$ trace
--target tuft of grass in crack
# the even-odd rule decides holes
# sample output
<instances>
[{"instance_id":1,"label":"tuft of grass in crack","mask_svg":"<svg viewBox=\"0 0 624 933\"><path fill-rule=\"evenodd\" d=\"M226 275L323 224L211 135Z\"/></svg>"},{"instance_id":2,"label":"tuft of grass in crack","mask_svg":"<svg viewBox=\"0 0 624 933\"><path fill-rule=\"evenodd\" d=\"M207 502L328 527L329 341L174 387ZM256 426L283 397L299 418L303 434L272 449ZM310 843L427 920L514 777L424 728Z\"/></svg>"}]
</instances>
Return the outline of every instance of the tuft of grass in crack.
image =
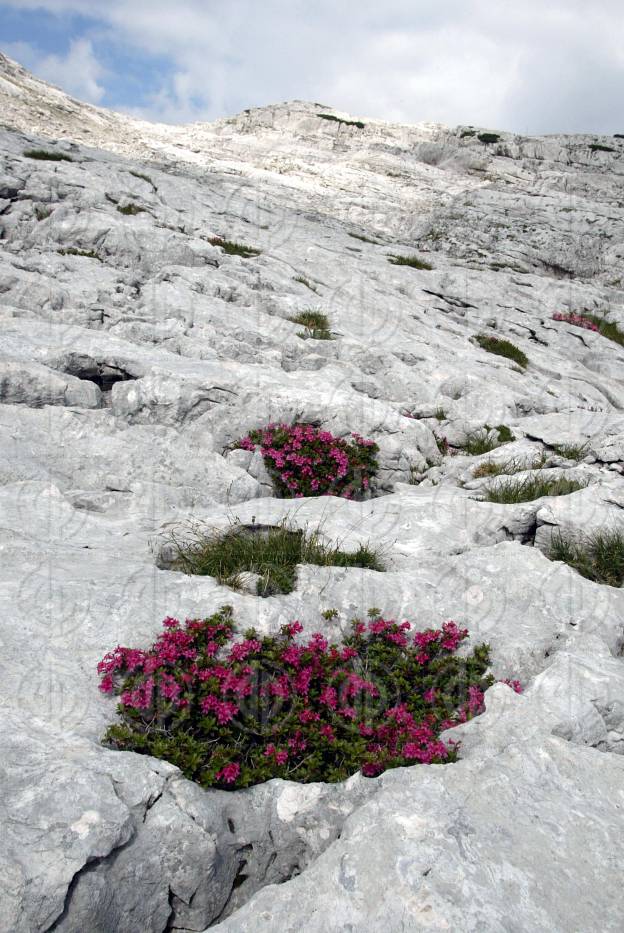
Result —
<instances>
[{"instance_id":1,"label":"tuft of grass in crack","mask_svg":"<svg viewBox=\"0 0 624 933\"><path fill-rule=\"evenodd\" d=\"M58 254L65 256L65 255L76 256L95 259L101 262L102 260L100 256L95 252L91 250L84 250L73 247L69 247L67 248L61 248L57 250Z\"/></svg>"},{"instance_id":2,"label":"tuft of grass in crack","mask_svg":"<svg viewBox=\"0 0 624 933\"><path fill-rule=\"evenodd\" d=\"M236 255L245 258L250 258L261 254L261 250L246 245L235 241L230 241L216 236L208 238L208 241L211 245L219 247L228 255Z\"/></svg>"},{"instance_id":3,"label":"tuft of grass in crack","mask_svg":"<svg viewBox=\"0 0 624 933\"><path fill-rule=\"evenodd\" d=\"M565 459L577 461L578 462L584 459L588 452L589 448L589 441L582 444L571 444L551 445L554 452Z\"/></svg>"},{"instance_id":4,"label":"tuft of grass in crack","mask_svg":"<svg viewBox=\"0 0 624 933\"><path fill-rule=\"evenodd\" d=\"M365 129L365 124L361 121L346 120L335 115L326 113L321 113L316 115L322 119L347 126L352 126L361 129Z\"/></svg>"},{"instance_id":5,"label":"tuft of grass in crack","mask_svg":"<svg viewBox=\"0 0 624 933\"><path fill-rule=\"evenodd\" d=\"M117 205L116 209L120 213L127 216L134 216L140 213L145 212L145 209L134 203L130 203L124 206Z\"/></svg>"},{"instance_id":6,"label":"tuft of grass in crack","mask_svg":"<svg viewBox=\"0 0 624 933\"><path fill-rule=\"evenodd\" d=\"M604 316L591 313L583 310L582 317L590 321L596 325L600 334L618 344L624 347L624 331L615 323L607 321Z\"/></svg>"},{"instance_id":7,"label":"tuft of grass in crack","mask_svg":"<svg viewBox=\"0 0 624 933\"><path fill-rule=\"evenodd\" d=\"M303 285L312 291L316 293L318 288L313 284L306 278L303 276L299 275L294 277L294 281Z\"/></svg>"},{"instance_id":8,"label":"tuft of grass in crack","mask_svg":"<svg viewBox=\"0 0 624 933\"><path fill-rule=\"evenodd\" d=\"M512 458L502 461L487 460L475 467L472 474L473 478L477 479L489 476L510 475L521 472L541 469L545 464L547 457L543 454L532 460L523 460L519 458Z\"/></svg>"},{"instance_id":9,"label":"tuft of grass in crack","mask_svg":"<svg viewBox=\"0 0 624 933\"><path fill-rule=\"evenodd\" d=\"M524 370L528 365L529 361L525 353L512 343L504 339L484 334L478 334L473 337L480 347L486 351L514 361Z\"/></svg>"},{"instance_id":10,"label":"tuft of grass in crack","mask_svg":"<svg viewBox=\"0 0 624 933\"><path fill-rule=\"evenodd\" d=\"M348 235L353 238L362 242L375 245L380 245L379 241L370 238L364 235L353 232L348 232Z\"/></svg>"},{"instance_id":11,"label":"tuft of grass in crack","mask_svg":"<svg viewBox=\"0 0 624 933\"><path fill-rule=\"evenodd\" d=\"M593 152L614 152L617 150L613 147L598 143L593 143L589 145L589 149Z\"/></svg>"},{"instance_id":12,"label":"tuft of grass in crack","mask_svg":"<svg viewBox=\"0 0 624 933\"><path fill-rule=\"evenodd\" d=\"M40 149L28 149L23 152L23 155L28 158L39 160L54 161L62 161L73 162L73 159L69 155L55 151Z\"/></svg>"},{"instance_id":13,"label":"tuft of grass in crack","mask_svg":"<svg viewBox=\"0 0 624 933\"><path fill-rule=\"evenodd\" d=\"M470 433L462 444L456 447L468 456L478 456L497 448L503 444L514 441L515 437L509 428L504 425L500 425L493 428L486 424L484 428Z\"/></svg>"},{"instance_id":14,"label":"tuft of grass in crack","mask_svg":"<svg viewBox=\"0 0 624 933\"><path fill-rule=\"evenodd\" d=\"M235 589L240 587L240 575L246 571L260 576L257 582L257 594L262 597L291 592L296 584L296 569L298 564L311 564L320 566L357 567L380 571L385 569L378 553L367 545L360 545L355 552L345 552L334 546L322 543L318 533L292 528L285 522L275 526L243 525L235 521L226 531L209 532L196 525L192 530L191 541L179 542L174 538L177 554L172 567L189 574L215 577L219 582Z\"/></svg>"},{"instance_id":15,"label":"tuft of grass in crack","mask_svg":"<svg viewBox=\"0 0 624 933\"><path fill-rule=\"evenodd\" d=\"M585 578L595 582L616 587L624 587L624 533L616 530L604 530L577 539L570 536L564 536L560 532L552 537L548 557L552 560L565 562Z\"/></svg>"},{"instance_id":16,"label":"tuft of grass in crack","mask_svg":"<svg viewBox=\"0 0 624 933\"><path fill-rule=\"evenodd\" d=\"M140 172L132 170L129 170L129 174L150 184L154 188L156 188L153 181L150 176Z\"/></svg>"},{"instance_id":17,"label":"tuft of grass in crack","mask_svg":"<svg viewBox=\"0 0 624 933\"><path fill-rule=\"evenodd\" d=\"M52 208L48 207L36 206L34 210L37 221L42 221L48 218L52 213Z\"/></svg>"},{"instance_id":18,"label":"tuft of grass in crack","mask_svg":"<svg viewBox=\"0 0 624 933\"><path fill-rule=\"evenodd\" d=\"M322 312L312 309L307 309L288 319L292 322L300 325L305 328L305 332L299 335L307 339L328 340L333 340L330 328L330 322L328 316Z\"/></svg>"},{"instance_id":19,"label":"tuft of grass in crack","mask_svg":"<svg viewBox=\"0 0 624 933\"><path fill-rule=\"evenodd\" d=\"M403 256L392 254L387 257L389 262L394 265L406 266L417 269L431 271L434 267L429 263L415 255L407 256Z\"/></svg>"},{"instance_id":20,"label":"tuft of grass in crack","mask_svg":"<svg viewBox=\"0 0 624 933\"><path fill-rule=\"evenodd\" d=\"M433 417L437 420L441 422L446 420L447 414L445 410L440 405L435 411Z\"/></svg>"},{"instance_id":21,"label":"tuft of grass in crack","mask_svg":"<svg viewBox=\"0 0 624 933\"><path fill-rule=\"evenodd\" d=\"M515 479L503 480L485 493L484 501L502 504L513 504L531 501L548 496L558 496L570 494L586 487L587 483L561 478L555 479L547 477L538 476L522 479Z\"/></svg>"}]
</instances>

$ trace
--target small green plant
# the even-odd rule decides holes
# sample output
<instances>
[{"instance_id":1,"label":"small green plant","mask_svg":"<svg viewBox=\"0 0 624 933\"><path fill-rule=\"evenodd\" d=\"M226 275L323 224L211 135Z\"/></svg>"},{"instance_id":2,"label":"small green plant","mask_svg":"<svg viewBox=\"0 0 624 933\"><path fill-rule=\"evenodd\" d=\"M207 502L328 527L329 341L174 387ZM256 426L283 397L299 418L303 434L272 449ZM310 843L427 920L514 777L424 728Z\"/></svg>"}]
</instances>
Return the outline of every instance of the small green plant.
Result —
<instances>
[{"instance_id":1,"label":"small green plant","mask_svg":"<svg viewBox=\"0 0 624 933\"><path fill-rule=\"evenodd\" d=\"M620 329L616 323L607 321L603 315L594 314L584 310L582 314L582 319L587 321L593 324L601 335L614 342L619 344L620 346L624 346L624 331Z\"/></svg>"},{"instance_id":2,"label":"small green plant","mask_svg":"<svg viewBox=\"0 0 624 933\"><path fill-rule=\"evenodd\" d=\"M73 247L66 248L62 248L57 251L60 255L65 255L76 256L95 259L99 261L102 261L100 256L95 252L91 250L84 250Z\"/></svg>"},{"instance_id":3,"label":"small green plant","mask_svg":"<svg viewBox=\"0 0 624 933\"><path fill-rule=\"evenodd\" d=\"M299 275L295 276L293 280L303 285L310 290L316 293L318 288L313 284L306 278L303 276Z\"/></svg>"},{"instance_id":4,"label":"small green plant","mask_svg":"<svg viewBox=\"0 0 624 933\"><path fill-rule=\"evenodd\" d=\"M497 485L486 492L484 501L503 504L513 504L531 501L548 496L556 496L567 495L582 489L588 484L564 478L554 479L540 476L521 479L512 479L500 481Z\"/></svg>"},{"instance_id":5,"label":"small green plant","mask_svg":"<svg viewBox=\"0 0 624 933\"><path fill-rule=\"evenodd\" d=\"M293 323L301 325L305 328L305 332L299 335L307 339L328 340L333 340L330 328L330 322L328 316L322 312L312 309L307 309L288 319Z\"/></svg>"},{"instance_id":6,"label":"small green plant","mask_svg":"<svg viewBox=\"0 0 624 933\"><path fill-rule=\"evenodd\" d=\"M501 138L499 134L493 133L485 132L479 134L477 138L483 143L487 145L493 144L499 142Z\"/></svg>"},{"instance_id":7,"label":"small green plant","mask_svg":"<svg viewBox=\"0 0 624 933\"><path fill-rule=\"evenodd\" d=\"M37 221L42 221L48 218L52 213L52 208L50 207L36 206L34 210Z\"/></svg>"},{"instance_id":8,"label":"small green plant","mask_svg":"<svg viewBox=\"0 0 624 933\"><path fill-rule=\"evenodd\" d=\"M565 562L584 577L595 582L616 587L624 587L624 533L616 530L604 530L577 539L570 536L565 536L560 532L553 535L548 555L551 560Z\"/></svg>"},{"instance_id":9,"label":"small green plant","mask_svg":"<svg viewBox=\"0 0 624 933\"><path fill-rule=\"evenodd\" d=\"M508 427L501 425L494 428L487 424L483 428L476 431L471 432L463 443L456 445L458 449L463 451L466 455L473 456L481 455L499 447L504 444L514 441L515 437Z\"/></svg>"},{"instance_id":10,"label":"small green plant","mask_svg":"<svg viewBox=\"0 0 624 933\"><path fill-rule=\"evenodd\" d=\"M300 622L286 623L276 635L262 635L251 628L235 640L232 608L226 605L208 619L164 619L161 635L147 650L117 646L97 666L102 693L118 696L119 721L108 728L103 741L111 747L166 759L203 787L243 788L274 778L306 782L339 782L359 771L368 778L396 766L450 762L457 759L457 745L440 739L441 732L475 717L484 710L484 692L494 681L489 668L489 645L481 643L458 653L469 632L448 621L438 629L411 632L412 624L374 616L367 621L355 619L344 641L331 644L321 631L305 635ZM523 691L519 681L504 681L517 692Z\"/></svg>"},{"instance_id":11,"label":"small green plant","mask_svg":"<svg viewBox=\"0 0 624 933\"><path fill-rule=\"evenodd\" d=\"M490 353L504 357L513 361L519 365L523 369L527 367L529 362L528 358L525 353L509 341L497 337L484 334L477 334L474 338L481 348Z\"/></svg>"},{"instance_id":12,"label":"small green plant","mask_svg":"<svg viewBox=\"0 0 624 933\"><path fill-rule=\"evenodd\" d=\"M615 152L616 150L615 148L602 144L598 143L594 143L589 145L589 149L593 152Z\"/></svg>"},{"instance_id":13,"label":"small green plant","mask_svg":"<svg viewBox=\"0 0 624 933\"><path fill-rule=\"evenodd\" d=\"M361 129L365 129L365 124L360 121L353 121L344 119L331 114L322 113L317 115L318 117L327 121L335 122L347 126L352 126Z\"/></svg>"},{"instance_id":14,"label":"small green plant","mask_svg":"<svg viewBox=\"0 0 624 933\"><path fill-rule=\"evenodd\" d=\"M499 443L502 444L510 443L516 440L516 438L510 428L502 424L495 426L495 430L497 431Z\"/></svg>"},{"instance_id":15,"label":"small green plant","mask_svg":"<svg viewBox=\"0 0 624 933\"><path fill-rule=\"evenodd\" d=\"M370 244L379 245L379 241L370 238L364 235L352 232L348 232L348 235L353 238L362 242Z\"/></svg>"},{"instance_id":16,"label":"small green plant","mask_svg":"<svg viewBox=\"0 0 624 933\"><path fill-rule=\"evenodd\" d=\"M560 456L568 460L573 460L578 462L584 459L588 452L589 448L589 441L582 444L572 444L551 445L553 450Z\"/></svg>"},{"instance_id":17,"label":"small green plant","mask_svg":"<svg viewBox=\"0 0 624 933\"><path fill-rule=\"evenodd\" d=\"M390 255L387 258L390 263L394 265L407 266L421 270L433 270L434 267L429 263L419 257L414 255L410 256Z\"/></svg>"},{"instance_id":18,"label":"small green plant","mask_svg":"<svg viewBox=\"0 0 624 933\"><path fill-rule=\"evenodd\" d=\"M472 474L475 479L491 476L510 475L521 472L540 469L544 466L547 458L543 454L531 460L523 460L519 458L512 458L502 461L487 460L475 467Z\"/></svg>"},{"instance_id":19,"label":"small green plant","mask_svg":"<svg viewBox=\"0 0 624 933\"><path fill-rule=\"evenodd\" d=\"M259 575L257 594L263 597L292 592L296 582L297 564L310 564L321 566L358 567L382 572L384 567L378 554L368 546L360 545L355 552L347 552L322 543L318 534L291 528L285 522L274 527L246 526L236 523L224 531L211 533L200 526L191 526L185 542L179 542L174 532L172 539L177 552L172 567L189 574L214 577L221 583L237 589L240 585L240 574L246 572Z\"/></svg>"},{"instance_id":20,"label":"small green plant","mask_svg":"<svg viewBox=\"0 0 624 933\"><path fill-rule=\"evenodd\" d=\"M219 236L208 238L208 241L211 245L219 247L228 255L236 255L245 258L250 258L261 254L261 250L251 247L241 243L224 239Z\"/></svg>"},{"instance_id":21,"label":"small green plant","mask_svg":"<svg viewBox=\"0 0 624 933\"><path fill-rule=\"evenodd\" d=\"M145 209L134 203L129 203L123 206L117 205L116 209L120 213L127 216L134 216L142 212L145 212Z\"/></svg>"},{"instance_id":22,"label":"small green plant","mask_svg":"<svg viewBox=\"0 0 624 933\"><path fill-rule=\"evenodd\" d=\"M445 421L447 417L447 413L443 407L439 406L435 411L433 416L436 420L440 421Z\"/></svg>"},{"instance_id":23,"label":"small green plant","mask_svg":"<svg viewBox=\"0 0 624 933\"><path fill-rule=\"evenodd\" d=\"M469 456L477 456L487 453L500 446L497 438L491 430L485 428L470 433L461 444L454 445L465 454Z\"/></svg>"},{"instance_id":24,"label":"small green plant","mask_svg":"<svg viewBox=\"0 0 624 933\"><path fill-rule=\"evenodd\" d=\"M137 178L146 182L155 188L153 180L147 175L133 170L129 170L129 174Z\"/></svg>"},{"instance_id":25,"label":"small green plant","mask_svg":"<svg viewBox=\"0 0 624 933\"><path fill-rule=\"evenodd\" d=\"M23 152L23 156L33 159L51 161L63 161L72 162L73 160L69 155L55 151L40 149L28 149Z\"/></svg>"}]
</instances>

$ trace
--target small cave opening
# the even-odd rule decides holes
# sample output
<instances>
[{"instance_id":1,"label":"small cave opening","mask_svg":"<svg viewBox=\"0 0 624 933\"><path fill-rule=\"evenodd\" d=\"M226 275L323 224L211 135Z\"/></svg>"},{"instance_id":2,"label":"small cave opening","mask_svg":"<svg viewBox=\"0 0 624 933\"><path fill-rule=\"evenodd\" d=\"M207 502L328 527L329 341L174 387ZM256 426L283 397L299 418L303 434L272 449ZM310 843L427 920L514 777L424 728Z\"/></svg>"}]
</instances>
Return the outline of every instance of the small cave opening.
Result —
<instances>
[{"instance_id":1,"label":"small cave opening","mask_svg":"<svg viewBox=\"0 0 624 933\"><path fill-rule=\"evenodd\" d=\"M79 379L92 382L97 385L102 394L102 403L105 408L111 405L111 391L114 385L119 382L136 380L137 376L121 366L113 363L97 360L82 354L70 354L64 359L61 367L62 371Z\"/></svg>"}]
</instances>

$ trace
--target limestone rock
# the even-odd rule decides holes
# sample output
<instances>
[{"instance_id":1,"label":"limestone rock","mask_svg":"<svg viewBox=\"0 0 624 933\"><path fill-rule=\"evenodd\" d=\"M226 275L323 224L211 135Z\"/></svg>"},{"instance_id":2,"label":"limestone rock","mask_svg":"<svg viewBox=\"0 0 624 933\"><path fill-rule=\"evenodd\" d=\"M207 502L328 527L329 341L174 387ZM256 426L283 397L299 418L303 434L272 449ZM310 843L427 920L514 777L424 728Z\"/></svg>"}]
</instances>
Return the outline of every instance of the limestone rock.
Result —
<instances>
[{"instance_id":1,"label":"limestone rock","mask_svg":"<svg viewBox=\"0 0 624 933\"><path fill-rule=\"evenodd\" d=\"M504 132L495 146L442 124L406 126L365 119L360 127L321 118L327 108L299 101L255 109L210 125L154 126L74 101L0 55L0 607L1 933L180 931L454 930L598 932L621 930L624 822L623 589L597 585L548 557L551 535L622 527L624 452L624 349L604 336L552 318L555 312L588 310L624 327L623 141L609 139L613 152L591 150L595 136L527 138ZM204 617L228 602L240 627L271 633L294 618L337 639L372 606L424 629L452 618L491 645L493 675L523 681L521 697L499 683L486 693L487 712L452 733L463 742L457 764L393 770L372 781L357 775L340 785L271 782L244 792L203 791L166 762L102 747L100 738L115 716L114 703L97 691L96 664L114 645L148 646L165 616ZM259 598L250 579L242 591L171 570L170 538L194 524L223 530L235 520L306 528L347 550L377 547L387 570L299 566L293 593ZM276 498L261 453L236 449L236 440L271 421L309 421L344 438L356 431L380 445L378 481L366 501ZM520 482L538 460L542 476L582 479L587 487L570 495L504 505L482 500L494 478L473 473L489 461ZM460 449L470 433L502 426L517 438L476 457ZM332 340L311 338L291 319L310 307L328 315ZM479 333L510 341L528 356L527 368L479 347ZM260 250L244 258L210 242L217 237ZM392 264L393 255L416 255L432 269ZM72 161L31 157L31 149L52 150ZM578 462L563 445L581 447Z\"/></svg>"}]
</instances>

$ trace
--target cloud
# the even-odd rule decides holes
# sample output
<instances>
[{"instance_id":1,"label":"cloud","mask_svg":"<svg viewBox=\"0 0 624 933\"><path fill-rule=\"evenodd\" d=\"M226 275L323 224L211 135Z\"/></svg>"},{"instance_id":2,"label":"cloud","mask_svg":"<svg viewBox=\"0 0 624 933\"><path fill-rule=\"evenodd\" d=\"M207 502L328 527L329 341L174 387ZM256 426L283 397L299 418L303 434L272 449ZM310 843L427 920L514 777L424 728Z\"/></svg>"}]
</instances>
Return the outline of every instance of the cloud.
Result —
<instances>
[{"instance_id":1,"label":"cloud","mask_svg":"<svg viewBox=\"0 0 624 933\"><path fill-rule=\"evenodd\" d=\"M26 42L7 43L4 47L7 54L16 59L34 73L78 98L96 104L101 101L105 93L105 85L99 82L105 77L106 72L95 56L91 41L84 37L71 41L66 55L52 54L42 54L36 47Z\"/></svg>"},{"instance_id":2,"label":"cloud","mask_svg":"<svg viewBox=\"0 0 624 933\"><path fill-rule=\"evenodd\" d=\"M107 80L98 63L98 52L105 44L116 49L120 67L135 54L163 59L167 64L144 90L141 100L115 100L115 104L147 118L177 122L228 115L248 107L297 98L323 102L358 115L409 122L432 120L450 124L465 123L527 132L622 132L621 102L624 96L624 24L620 0L524 0L441 0L435 5L426 0L353 0L304 2L300 0L229 0L177 0L112 0L98 5L86 0L0 0L0 6L46 12L57 17L80 17L82 31L66 56L49 55L38 62L37 73L92 101L100 100Z\"/></svg>"}]
</instances>

